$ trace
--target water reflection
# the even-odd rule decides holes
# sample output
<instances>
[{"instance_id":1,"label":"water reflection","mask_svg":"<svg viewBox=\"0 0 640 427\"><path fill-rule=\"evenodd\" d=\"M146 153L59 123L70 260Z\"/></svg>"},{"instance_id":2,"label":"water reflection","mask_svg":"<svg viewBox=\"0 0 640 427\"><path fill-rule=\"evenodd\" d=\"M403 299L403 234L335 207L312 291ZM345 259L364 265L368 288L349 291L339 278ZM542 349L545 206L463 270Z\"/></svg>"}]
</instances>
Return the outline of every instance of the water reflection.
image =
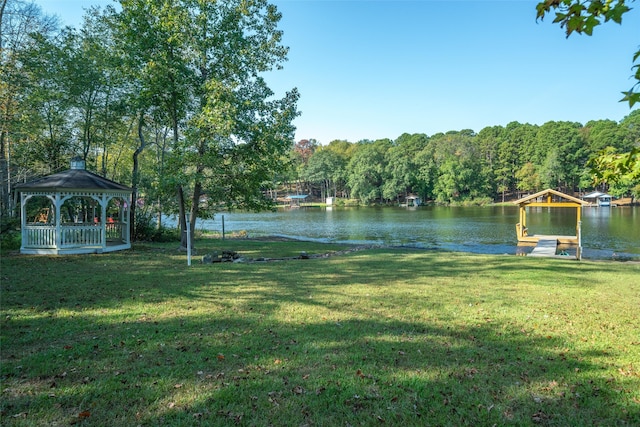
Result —
<instances>
[{"instance_id":1,"label":"water reflection","mask_svg":"<svg viewBox=\"0 0 640 427\"><path fill-rule=\"evenodd\" d=\"M466 207L442 207L432 206L413 209L399 208L306 208L263 213L230 212L224 214L226 233L245 231L251 236L280 236L313 241L364 244L398 245L492 254L516 254L530 249L517 247L515 225L518 220L518 208L514 206ZM582 212L584 258L640 257L640 229L638 219L638 208L584 208ZM575 235L576 213L573 209L532 208L527 216L529 229L536 234L554 234ZM214 220L197 222L199 228L221 231L221 214Z\"/></svg>"}]
</instances>

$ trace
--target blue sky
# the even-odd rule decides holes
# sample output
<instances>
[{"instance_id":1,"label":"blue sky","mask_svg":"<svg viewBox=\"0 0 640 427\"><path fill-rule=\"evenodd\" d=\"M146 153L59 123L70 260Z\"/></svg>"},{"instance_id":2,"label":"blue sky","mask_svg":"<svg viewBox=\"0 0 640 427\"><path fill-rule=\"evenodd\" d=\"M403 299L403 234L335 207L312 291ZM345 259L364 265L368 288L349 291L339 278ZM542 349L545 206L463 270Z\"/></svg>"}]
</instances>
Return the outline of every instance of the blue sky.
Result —
<instances>
[{"instance_id":1,"label":"blue sky","mask_svg":"<svg viewBox=\"0 0 640 427\"><path fill-rule=\"evenodd\" d=\"M325 145L336 138L356 142L363 139L398 138L403 132L432 134L453 130L472 129L477 132L486 126L505 125L512 121L539 125L551 120L586 121L602 119L622 120L630 111L628 104L618 102L622 91L632 87L632 57L640 45L640 4L632 3L636 8L624 16L622 25L610 23L597 27L591 37L575 34L568 38L550 16L543 22L536 22L535 1L523 0L376 1L362 0L271 0L283 14L280 27L284 32L284 44L291 48L284 69L267 75L270 85L279 95L296 86L301 94L299 105L302 115L296 119L296 140L314 138ZM63 24L80 26L84 7L113 3L108 0L36 0L45 13L58 15Z\"/></svg>"}]
</instances>

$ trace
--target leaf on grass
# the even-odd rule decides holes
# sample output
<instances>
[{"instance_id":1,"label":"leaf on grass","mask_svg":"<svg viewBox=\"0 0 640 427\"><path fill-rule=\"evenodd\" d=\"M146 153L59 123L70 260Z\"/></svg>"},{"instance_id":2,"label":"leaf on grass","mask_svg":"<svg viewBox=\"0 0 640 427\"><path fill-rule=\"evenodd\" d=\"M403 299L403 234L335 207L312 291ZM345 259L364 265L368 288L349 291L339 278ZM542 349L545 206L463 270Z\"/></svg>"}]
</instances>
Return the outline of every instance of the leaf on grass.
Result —
<instances>
[{"instance_id":1,"label":"leaf on grass","mask_svg":"<svg viewBox=\"0 0 640 427\"><path fill-rule=\"evenodd\" d=\"M535 423L542 423L546 421L549 418L547 414L546 414L541 411L539 411L532 415L532 421Z\"/></svg>"},{"instance_id":2,"label":"leaf on grass","mask_svg":"<svg viewBox=\"0 0 640 427\"><path fill-rule=\"evenodd\" d=\"M356 372L356 376L361 377L359 378L364 378L364 375L362 371L360 370L362 369L358 369Z\"/></svg>"},{"instance_id":3,"label":"leaf on grass","mask_svg":"<svg viewBox=\"0 0 640 427\"><path fill-rule=\"evenodd\" d=\"M299 395L305 394L304 393L304 389L300 386L295 386L292 390L294 394Z\"/></svg>"},{"instance_id":4,"label":"leaf on grass","mask_svg":"<svg viewBox=\"0 0 640 427\"><path fill-rule=\"evenodd\" d=\"M91 415L90 411L83 411L79 413L78 416L79 419L85 419L90 417Z\"/></svg>"},{"instance_id":5,"label":"leaf on grass","mask_svg":"<svg viewBox=\"0 0 640 427\"><path fill-rule=\"evenodd\" d=\"M225 356L222 354L218 354L217 357L217 359L221 361L225 359Z\"/></svg>"}]
</instances>

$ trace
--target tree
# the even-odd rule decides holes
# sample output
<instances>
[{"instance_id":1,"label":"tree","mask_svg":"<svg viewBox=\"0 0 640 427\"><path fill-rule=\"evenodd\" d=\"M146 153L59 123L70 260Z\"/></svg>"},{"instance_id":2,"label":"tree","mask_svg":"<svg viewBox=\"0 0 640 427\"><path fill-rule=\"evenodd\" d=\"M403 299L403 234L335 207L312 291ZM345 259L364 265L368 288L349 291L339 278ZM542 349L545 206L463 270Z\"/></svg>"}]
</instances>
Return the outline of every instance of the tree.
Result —
<instances>
[{"instance_id":1,"label":"tree","mask_svg":"<svg viewBox=\"0 0 640 427\"><path fill-rule=\"evenodd\" d=\"M19 155L23 152L23 160L28 161L29 154L37 151L26 145L32 135L30 129L25 126L24 117L30 113L30 109L24 101L24 97L32 86L28 73L23 64L24 52L32 46L33 42L31 35L35 33L47 36L57 30L59 24L55 18L44 16L38 6L30 2L15 0L0 0L0 215L12 216L13 204L10 195L12 186L16 179L16 174L26 176L28 168L20 162Z\"/></svg>"},{"instance_id":2,"label":"tree","mask_svg":"<svg viewBox=\"0 0 640 427\"><path fill-rule=\"evenodd\" d=\"M406 198L416 185L418 181L418 174L419 166L417 162L417 154L425 147L427 140L426 135L421 134L411 135L405 133L396 140L386 153L386 177L383 187L383 197L390 200L402 196Z\"/></svg>"},{"instance_id":3,"label":"tree","mask_svg":"<svg viewBox=\"0 0 640 427\"><path fill-rule=\"evenodd\" d=\"M617 153L613 147L608 147L590 161L595 183L606 183L612 186L611 191L614 195L620 196L629 193L636 198L640 198L640 148L634 148L628 153Z\"/></svg>"},{"instance_id":4,"label":"tree","mask_svg":"<svg viewBox=\"0 0 640 427\"><path fill-rule=\"evenodd\" d=\"M611 21L621 24L623 15L631 10L626 0L544 0L537 4L537 19L542 19L553 10L555 14L554 23L559 23L565 30L567 38L574 32L591 36L595 27L606 22ZM625 96L620 100L628 102L630 107L640 100L640 48L633 56L633 65L635 84L627 91L622 92Z\"/></svg>"},{"instance_id":5,"label":"tree","mask_svg":"<svg viewBox=\"0 0 640 427\"><path fill-rule=\"evenodd\" d=\"M487 196L487 180L482 171L482 166L478 159L478 151L474 143L475 134L464 130L460 132L452 131L446 134L431 138L430 143L434 148L434 158L436 170L436 176L434 180L433 192L437 202L447 203L461 201L469 201L479 197Z\"/></svg>"},{"instance_id":6,"label":"tree","mask_svg":"<svg viewBox=\"0 0 640 427\"><path fill-rule=\"evenodd\" d=\"M33 172L50 173L58 172L68 166L66 159L72 150L72 131L73 103L68 95L68 77L65 68L69 54L62 44L57 44L42 34L32 34L30 45L21 52L20 57L24 72L25 87L21 91L21 107L25 110L22 114L22 122L23 128L29 136L24 142L15 147L16 154L23 164L28 165ZM19 155L23 153L27 154L21 159Z\"/></svg>"},{"instance_id":7,"label":"tree","mask_svg":"<svg viewBox=\"0 0 640 427\"><path fill-rule=\"evenodd\" d=\"M140 83L140 92L149 94L148 98L140 98L137 106L140 118L154 109L161 109L170 120L173 131L173 144L167 164L172 179L167 183L177 190L181 229L186 230L185 211L191 209L191 221L188 226L194 231L196 219L200 213L208 214L221 204L229 208L238 207L260 209L270 206L271 201L262 194L262 187L272 180L274 175L284 169L283 155L292 147L293 127L291 123L297 114L296 105L298 94L295 89L277 100L260 74L280 67L286 58L287 48L281 45L282 33L276 28L281 16L275 7L265 0L216 2L201 0L121 0L120 27L132 57L147 78Z\"/></svg>"},{"instance_id":8,"label":"tree","mask_svg":"<svg viewBox=\"0 0 640 427\"><path fill-rule=\"evenodd\" d=\"M344 140L334 140L329 143L329 145L323 147L323 150L327 150L336 154L340 166L334 170L334 174L333 178L335 189L335 197L350 197L349 188L347 185L348 177L348 173L347 166L357 148L357 145Z\"/></svg>"},{"instance_id":9,"label":"tree","mask_svg":"<svg viewBox=\"0 0 640 427\"><path fill-rule=\"evenodd\" d=\"M517 188L522 191L529 192L537 192L540 188L542 184L541 183L540 178L533 163L527 162L516 172L515 177L517 181Z\"/></svg>"},{"instance_id":10,"label":"tree","mask_svg":"<svg viewBox=\"0 0 640 427\"><path fill-rule=\"evenodd\" d=\"M336 196L337 190L337 183L344 174L345 160L336 152L328 149L320 148L315 151L308 161L307 165L304 170L304 180L321 185L321 198L324 199L331 194L331 190L333 190L333 195Z\"/></svg>"},{"instance_id":11,"label":"tree","mask_svg":"<svg viewBox=\"0 0 640 427\"><path fill-rule=\"evenodd\" d=\"M351 190L352 196L359 199L362 203L367 204L382 198L382 186L384 182L385 165L386 167L385 156L387 151L391 145L391 141L387 139L372 142L367 141L358 143L358 148L351 159L347 167L348 171L348 184Z\"/></svg>"},{"instance_id":12,"label":"tree","mask_svg":"<svg viewBox=\"0 0 640 427\"><path fill-rule=\"evenodd\" d=\"M543 184L548 187L555 188L563 187L564 191L572 191L579 183L582 170L588 158L587 147L580 131L582 127L580 123L549 121L539 127L536 137L536 148L537 154L533 162L540 167L540 173Z\"/></svg>"}]
</instances>

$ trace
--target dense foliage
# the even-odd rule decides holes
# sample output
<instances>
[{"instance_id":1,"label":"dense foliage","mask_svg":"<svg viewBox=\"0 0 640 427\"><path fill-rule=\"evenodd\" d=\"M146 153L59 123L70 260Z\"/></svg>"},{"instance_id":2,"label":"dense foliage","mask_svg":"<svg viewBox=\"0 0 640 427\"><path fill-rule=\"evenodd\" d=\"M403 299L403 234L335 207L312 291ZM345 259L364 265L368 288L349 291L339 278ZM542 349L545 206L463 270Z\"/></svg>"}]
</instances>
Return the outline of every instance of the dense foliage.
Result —
<instances>
[{"instance_id":1,"label":"dense foliage","mask_svg":"<svg viewBox=\"0 0 640 427\"><path fill-rule=\"evenodd\" d=\"M298 91L294 89L278 99L261 75L281 67L289 50L281 44L282 32L276 27L282 15L267 0L214 2L201 0L120 0L119 8L90 9L80 30L68 27L60 30L55 20L45 17L34 3L20 0L0 0L1 46L0 110L2 117L0 139L2 191L0 211L12 212L11 187L17 182L66 169L70 158L79 154L92 171L132 186L136 202L131 207L132 236L135 232L136 208L153 205L157 212L178 212L182 229L186 228L185 213L190 210L192 231L197 217L205 216L219 205L259 209L270 206L261 189L287 166L287 154L292 145Z\"/></svg>"},{"instance_id":2,"label":"dense foliage","mask_svg":"<svg viewBox=\"0 0 640 427\"><path fill-rule=\"evenodd\" d=\"M548 122L540 126L513 122L505 126L486 127L477 133L471 130L453 131L428 136L424 134L404 134L393 141L386 139L353 143L346 141L334 141L325 146L312 145L312 154L293 156L298 165L295 177L301 191L313 192L319 196L332 196L356 198L363 202L391 203L402 201L411 193L423 199L444 203L472 202L479 203L516 195L520 192L533 192L546 188L555 188L568 192L591 190L595 184L617 196L638 196L640 192L640 169L636 150L640 143L640 110L635 110L621 121L603 120L590 121L584 125L572 122ZM309 143L296 145L309 151ZM619 166L616 170L610 163L617 160Z\"/></svg>"}]
</instances>

